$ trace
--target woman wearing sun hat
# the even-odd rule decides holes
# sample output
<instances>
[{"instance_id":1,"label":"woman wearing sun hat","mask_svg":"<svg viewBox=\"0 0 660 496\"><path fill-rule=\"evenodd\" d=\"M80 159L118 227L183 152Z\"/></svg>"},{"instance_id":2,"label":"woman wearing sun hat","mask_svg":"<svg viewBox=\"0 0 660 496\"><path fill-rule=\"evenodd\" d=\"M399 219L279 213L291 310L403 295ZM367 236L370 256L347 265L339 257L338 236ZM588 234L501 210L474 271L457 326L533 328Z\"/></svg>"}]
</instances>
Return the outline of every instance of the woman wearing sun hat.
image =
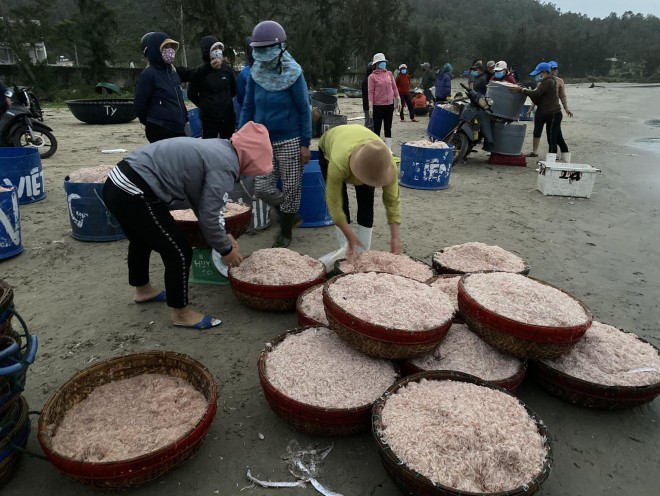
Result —
<instances>
[{"instance_id":1,"label":"woman wearing sun hat","mask_svg":"<svg viewBox=\"0 0 660 496\"><path fill-rule=\"evenodd\" d=\"M391 151L392 136L391 132L393 116L396 100L396 105L397 113L401 108L401 103L395 79L393 75L387 68L387 61L383 53L376 53L373 58L372 65L374 69L368 80L368 97L374 122L374 131L376 135L380 135L381 128L384 124L384 140Z\"/></svg>"},{"instance_id":2,"label":"woman wearing sun hat","mask_svg":"<svg viewBox=\"0 0 660 496\"><path fill-rule=\"evenodd\" d=\"M389 149L377 135L361 125L340 125L324 133L319 142L319 164L326 183L326 203L335 226L339 249L320 258L328 270L332 269L335 261L350 256L359 248L368 250L371 246L374 212L374 200L375 188L382 188L382 199L391 233L390 248L392 253L401 254L400 227L402 218L397 169ZM350 227L351 220L347 192L347 184L354 185L357 202L357 235Z\"/></svg>"}]
</instances>

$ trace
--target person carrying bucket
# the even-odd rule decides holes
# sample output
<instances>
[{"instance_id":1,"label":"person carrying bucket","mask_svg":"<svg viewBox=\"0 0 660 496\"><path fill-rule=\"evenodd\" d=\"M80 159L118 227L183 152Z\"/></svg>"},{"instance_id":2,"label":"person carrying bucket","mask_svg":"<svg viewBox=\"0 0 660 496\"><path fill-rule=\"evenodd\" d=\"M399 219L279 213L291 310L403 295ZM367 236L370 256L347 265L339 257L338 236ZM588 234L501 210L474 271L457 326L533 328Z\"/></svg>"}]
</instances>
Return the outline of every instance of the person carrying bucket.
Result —
<instances>
[{"instance_id":1,"label":"person carrying bucket","mask_svg":"<svg viewBox=\"0 0 660 496\"><path fill-rule=\"evenodd\" d=\"M400 225L402 220L400 195L396 167L389 149L377 135L363 126L354 124L338 126L324 133L319 142L319 164L326 183L326 203L335 226L339 248L319 258L328 271L332 270L336 261L343 258L351 258L357 249L369 250L371 246L374 212L374 195L376 187L383 187L382 198L390 228L390 249L392 253L401 254ZM351 220L348 201L347 184L354 184L357 202L357 235L350 227Z\"/></svg>"},{"instance_id":2,"label":"person carrying bucket","mask_svg":"<svg viewBox=\"0 0 660 496\"><path fill-rule=\"evenodd\" d=\"M221 255L224 263L229 267L238 266L242 260L239 245L225 230L223 207L240 176L262 176L272 171L273 154L268 132L263 125L249 122L229 140L215 139L200 140L193 138L181 137L164 140L141 147L133 151L112 170L104 186L103 197L108 210L114 215L129 240L128 257L129 284L135 288L135 303L164 302L172 309L171 318L174 326L198 329L207 329L221 324L219 319L195 311L188 304L188 279L192 258L192 248L185 233L179 228L169 210L192 208L198 218L201 231L208 244ZM160 291L149 282L149 259L152 251L159 253L165 266L165 291Z\"/></svg>"}]
</instances>

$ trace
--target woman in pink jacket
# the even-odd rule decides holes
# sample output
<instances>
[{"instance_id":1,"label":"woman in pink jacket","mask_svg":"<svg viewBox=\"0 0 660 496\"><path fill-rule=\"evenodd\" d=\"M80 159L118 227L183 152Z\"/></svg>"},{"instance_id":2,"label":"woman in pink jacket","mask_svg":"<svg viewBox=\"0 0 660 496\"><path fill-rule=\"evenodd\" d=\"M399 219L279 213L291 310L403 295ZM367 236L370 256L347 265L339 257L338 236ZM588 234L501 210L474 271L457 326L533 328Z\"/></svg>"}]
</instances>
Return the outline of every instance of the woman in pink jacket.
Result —
<instances>
[{"instance_id":1,"label":"woman in pink jacket","mask_svg":"<svg viewBox=\"0 0 660 496\"><path fill-rule=\"evenodd\" d=\"M372 65L374 69L368 80L368 97L370 108L370 113L373 117L374 131L376 135L380 136L381 127L384 123L384 140L390 150L392 138L391 132L395 102L398 113L400 110L400 99L395 79L392 73L386 69L387 61L383 53L376 53L373 58Z\"/></svg>"}]
</instances>

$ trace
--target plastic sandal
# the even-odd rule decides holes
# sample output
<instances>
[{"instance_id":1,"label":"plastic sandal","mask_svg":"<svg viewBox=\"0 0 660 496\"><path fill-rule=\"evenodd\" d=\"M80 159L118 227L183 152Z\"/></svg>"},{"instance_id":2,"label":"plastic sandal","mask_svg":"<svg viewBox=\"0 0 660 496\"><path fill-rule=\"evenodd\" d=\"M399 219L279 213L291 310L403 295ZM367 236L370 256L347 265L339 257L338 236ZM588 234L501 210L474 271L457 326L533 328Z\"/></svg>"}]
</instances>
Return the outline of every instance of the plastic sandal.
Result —
<instances>
[{"instance_id":1,"label":"plastic sandal","mask_svg":"<svg viewBox=\"0 0 660 496\"><path fill-rule=\"evenodd\" d=\"M141 301L135 301L135 303L140 304L156 302L166 302L166 291L164 290L159 293L153 297L147 300Z\"/></svg>"},{"instance_id":2,"label":"plastic sandal","mask_svg":"<svg viewBox=\"0 0 660 496\"><path fill-rule=\"evenodd\" d=\"M191 325L181 324L177 323L173 323L174 326L179 327L186 328L203 330L208 329L219 326L223 322L219 319L214 318L210 315L205 315L201 321L195 324Z\"/></svg>"}]
</instances>

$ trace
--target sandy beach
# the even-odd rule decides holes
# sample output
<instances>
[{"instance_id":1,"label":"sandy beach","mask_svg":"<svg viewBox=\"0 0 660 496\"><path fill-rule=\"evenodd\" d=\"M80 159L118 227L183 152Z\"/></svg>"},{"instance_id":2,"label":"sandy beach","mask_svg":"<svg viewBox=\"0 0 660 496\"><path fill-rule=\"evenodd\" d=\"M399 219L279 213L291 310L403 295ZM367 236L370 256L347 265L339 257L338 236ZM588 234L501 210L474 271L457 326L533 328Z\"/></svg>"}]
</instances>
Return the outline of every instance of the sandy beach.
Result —
<instances>
[{"instance_id":1,"label":"sandy beach","mask_svg":"<svg viewBox=\"0 0 660 496\"><path fill-rule=\"evenodd\" d=\"M297 324L295 314L266 314L241 306L228 287L196 285L191 289L191 305L224 320L220 327L206 331L179 330L170 325L169 313L163 304L135 305L127 279L126 258L127 242L83 243L72 238L63 186L64 176L78 168L120 161L122 154L101 154L101 149L131 149L147 143L138 120L123 125L95 126L79 122L65 109L46 109L46 123L52 127L60 145L56 154L43 162L47 199L21 208L24 254L0 263L0 277L14 287L16 307L40 342L37 359L29 371L25 394L31 410L40 410L47 398L76 372L93 362L140 350L171 350L189 354L206 365L214 374L219 388L218 414L206 442L193 458L158 482L130 491L135 495L222 495L317 494L311 489L247 489L246 470L261 479L293 480L281 460L289 440L335 446L323 465L321 482L343 496L394 496L399 494L384 470L370 434L338 439L311 438L293 431L271 411L263 396L257 376L256 360L266 341ZM531 275L559 286L580 298L593 311L595 319L633 332L660 347L660 144L660 128L647 121L660 120L660 86L613 84L592 88L585 85L568 85L567 96L575 117L564 119L563 130L575 163L585 163L601 169L591 198L546 197L536 190L536 159L528 159L527 167L488 166L486 152L475 153L452 171L448 190L428 191L402 188L403 210L402 240L406 254L429 261L434 252L446 246L475 240L498 245L523 257L531 267ZM660 486L660 400L631 410L608 412L574 406L549 395L528 376L518 396L546 422L554 449L554 467L540 494L558 496L624 495L653 496ZM2 491L2 495L80 495L93 493L63 476L48 462L25 456L13 479ZM291 249L317 257L335 248L334 228L296 229ZM428 119L422 116L419 123L401 122L396 115L393 133L397 154L402 142L424 138ZM377 200L373 248L388 249L390 237L381 203ZM270 246L277 232L273 229L238 239L244 253ZM350 118L361 117L361 100L340 98L340 110ZM158 256L152 256L152 281L162 286L163 269ZM28 449L40 454L34 417ZM531 149L532 122L528 124L525 152ZM540 155L548 151L544 136ZM656 138L645 142L634 142L640 138Z\"/></svg>"}]
</instances>

